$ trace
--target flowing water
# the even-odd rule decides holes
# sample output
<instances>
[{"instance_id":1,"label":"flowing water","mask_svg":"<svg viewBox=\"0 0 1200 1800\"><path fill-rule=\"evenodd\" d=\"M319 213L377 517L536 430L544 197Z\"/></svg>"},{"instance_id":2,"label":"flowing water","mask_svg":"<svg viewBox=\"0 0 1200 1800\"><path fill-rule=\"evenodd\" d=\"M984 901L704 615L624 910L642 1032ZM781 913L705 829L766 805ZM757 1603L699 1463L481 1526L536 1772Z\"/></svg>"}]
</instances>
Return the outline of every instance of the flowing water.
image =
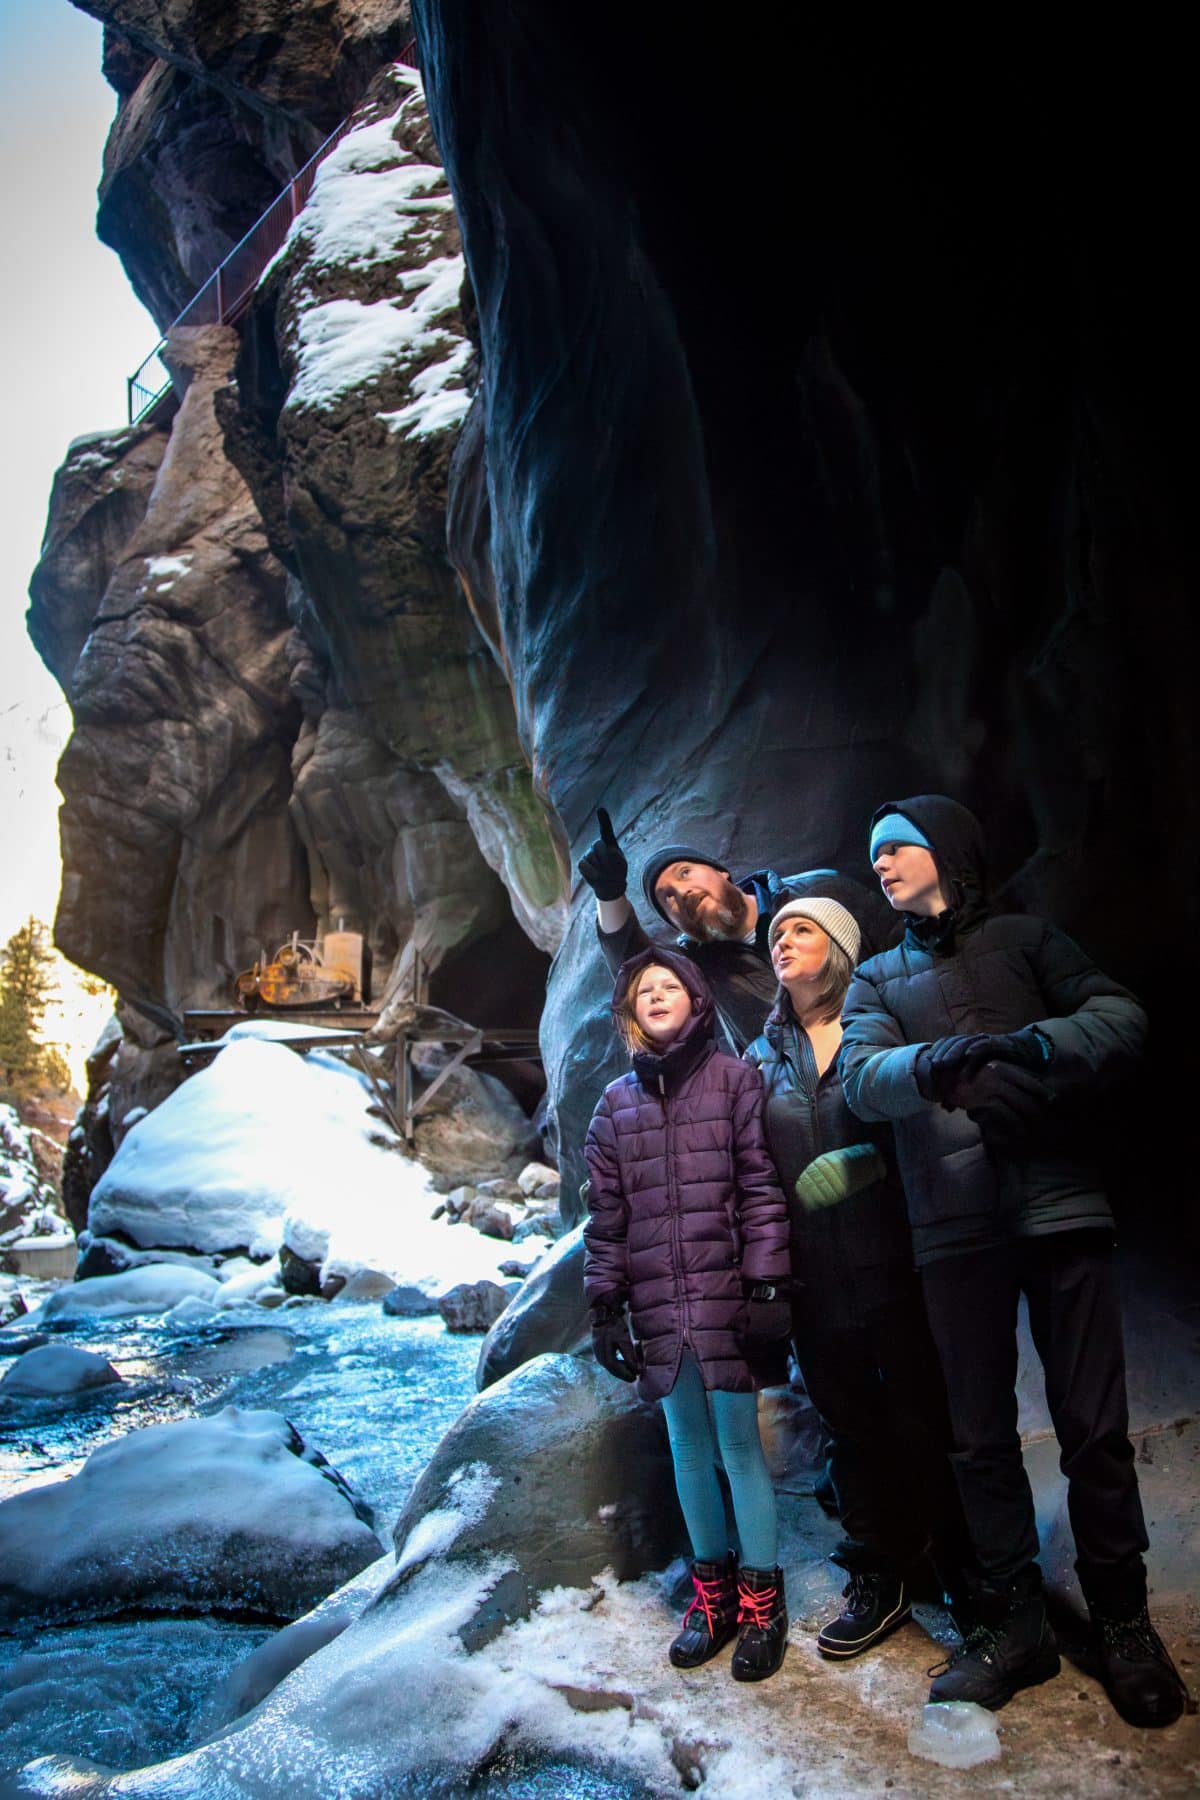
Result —
<instances>
[{"instance_id":1,"label":"flowing water","mask_svg":"<svg viewBox=\"0 0 1200 1800\"><path fill-rule=\"evenodd\" d=\"M68 1341L108 1358L124 1383L61 1401L0 1400L0 1498L74 1474L93 1450L133 1429L232 1406L280 1410L330 1461L372 1509L376 1530L386 1545L408 1491L446 1429L473 1394L479 1338L449 1334L439 1318L390 1319L378 1305L313 1303L259 1317L245 1313L199 1328L156 1319L73 1321ZM0 1777L42 1755L80 1757L114 1770L135 1768L176 1755L207 1735L206 1711L212 1696L236 1664L272 1634L267 1626L207 1618L121 1619L15 1632L0 1638ZM640 1787L603 1771L517 1759L472 1779L450 1775L435 1791L500 1800L636 1800Z\"/></svg>"}]
</instances>

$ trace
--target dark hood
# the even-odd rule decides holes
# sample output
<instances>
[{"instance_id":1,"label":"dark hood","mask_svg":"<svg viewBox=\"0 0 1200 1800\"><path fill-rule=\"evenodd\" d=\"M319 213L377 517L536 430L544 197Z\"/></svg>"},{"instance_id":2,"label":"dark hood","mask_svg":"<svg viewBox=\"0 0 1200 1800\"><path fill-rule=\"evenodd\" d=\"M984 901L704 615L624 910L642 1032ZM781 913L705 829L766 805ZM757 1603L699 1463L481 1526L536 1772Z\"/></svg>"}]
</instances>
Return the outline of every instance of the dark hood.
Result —
<instances>
[{"instance_id":1,"label":"dark hood","mask_svg":"<svg viewBox=\"0 0 1200 1800\"><path fill-rule=\"evenodd\" d=\"M618 1015L634 977L647 966L662 966L676 974L699 1007L678 1038L662 1053L638 1051L634 1054L633 1065L640 1079L652 1085L659 1085L660 1076L670 1085L678 1083L714 1050L715 1010L711 990L693 961L668 949L652 947L639 953L622 964L616 977L612 1001L614 1017Z\"/></svg>"},{"instance_id":2,"label":"dark hood","mask_svg":"<svg viewBox=\"0 0 1200 1800\"><path fill-rule=\"evenodd\" d=\"M930 842L957 927L969 926L983 917L987 910L987 875L983 831L978 819L966 807L944 795L931 794L884 802L871 817L870 830L887 813L899 813L916 824ZM924 922L924 928L928 930L933 922Z\"/></svg>"}]
</instances>

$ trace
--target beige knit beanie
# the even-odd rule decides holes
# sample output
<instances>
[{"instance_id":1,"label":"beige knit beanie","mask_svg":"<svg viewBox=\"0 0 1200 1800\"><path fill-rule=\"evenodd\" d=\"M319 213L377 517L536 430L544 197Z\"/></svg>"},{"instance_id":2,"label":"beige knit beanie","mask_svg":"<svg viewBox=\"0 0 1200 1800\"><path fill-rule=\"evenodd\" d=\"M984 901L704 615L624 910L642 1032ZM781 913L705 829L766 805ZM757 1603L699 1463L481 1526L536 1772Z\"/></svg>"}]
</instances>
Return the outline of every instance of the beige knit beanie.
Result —
<instances>
[{"instance_id":1,"label":"beige knit beanie","mask_svg":"<svg viewBox=\"0 0 1200 1800\"><path fill-rule=\"evenodd\" d=\"M773 915L769 929L769 944L773 947L778 930L785 920L795 917L805 917L814 921L839 945L849 958L852 965L858 962L861 940L861 932L858 923L847 908L831 898L816 897L799 899L788 902Z\"/></svg>"}]
</instances>

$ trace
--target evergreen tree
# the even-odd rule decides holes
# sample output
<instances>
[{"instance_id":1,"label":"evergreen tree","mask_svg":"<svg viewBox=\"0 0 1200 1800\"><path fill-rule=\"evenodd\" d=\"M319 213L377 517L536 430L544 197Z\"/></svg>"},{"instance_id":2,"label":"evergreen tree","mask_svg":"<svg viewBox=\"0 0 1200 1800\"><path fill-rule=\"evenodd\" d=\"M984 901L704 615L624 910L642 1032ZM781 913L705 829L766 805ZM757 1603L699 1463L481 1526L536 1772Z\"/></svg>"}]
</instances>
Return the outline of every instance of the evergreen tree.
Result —
<instances>
[{"instance_id":1,"label":"evergreen tree","mask_svg":"<svg viewBox=\"0 0 1200 1800\"><path fill-rule=\"evenodd\" d=\"M31 916L0 951L0 1085L19 1093L43 1084L55 1085L65 1066L57 1047L43 1043L40 1036L47 1007L57 990L53 975L54 956L47 928Z\"/></svg>"}]
</instances>

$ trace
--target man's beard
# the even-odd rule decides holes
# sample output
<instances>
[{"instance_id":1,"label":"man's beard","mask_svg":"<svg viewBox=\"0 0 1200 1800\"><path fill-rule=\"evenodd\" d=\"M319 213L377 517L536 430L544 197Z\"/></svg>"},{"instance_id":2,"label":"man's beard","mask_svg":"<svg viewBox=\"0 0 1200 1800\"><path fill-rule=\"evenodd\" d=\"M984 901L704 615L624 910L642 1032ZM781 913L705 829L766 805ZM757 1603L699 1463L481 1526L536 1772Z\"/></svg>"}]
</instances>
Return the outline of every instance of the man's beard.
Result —
<instances>
[{"instance_id":1,"label":"man's beard","mask_svg":"<svg viewBox=\"0 0 1200 1800\"><path fill-rule=\"evenodd\" d=\"M745 896L731 884L727 896L723 901L700 910L706 896L695 899L691 896L682 897L676 903L681 918L682 928L686 934L701 941L718 941L737 940L747 935L749 904Z\"/></svg>"}]
</instances>

